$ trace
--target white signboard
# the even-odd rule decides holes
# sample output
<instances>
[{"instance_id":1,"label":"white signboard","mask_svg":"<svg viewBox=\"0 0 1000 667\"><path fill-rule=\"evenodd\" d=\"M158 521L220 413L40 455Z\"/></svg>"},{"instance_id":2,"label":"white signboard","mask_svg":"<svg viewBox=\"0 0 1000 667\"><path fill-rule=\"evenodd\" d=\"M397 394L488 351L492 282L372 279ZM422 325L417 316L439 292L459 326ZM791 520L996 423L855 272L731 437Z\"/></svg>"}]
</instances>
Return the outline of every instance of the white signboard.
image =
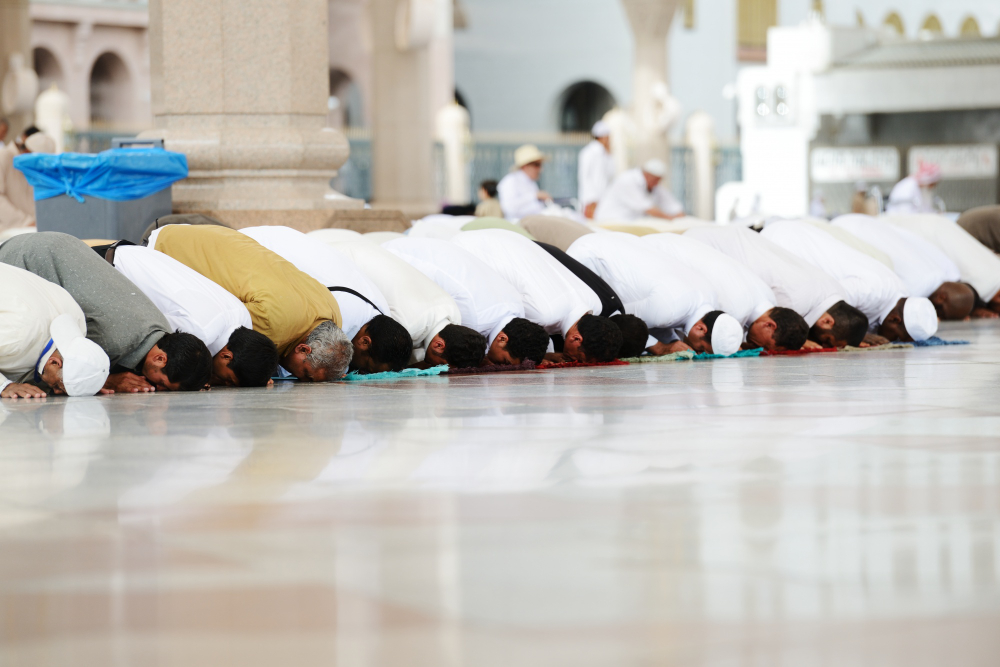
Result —
<instances>
[{"instance_id":1,"label":"white signboard","mask_svg":"<svg viewBox=\"0 0 1000 667\"><path fill-rule=\"evenodd\" d=\"M837 183L854 182L859 180L872 181L898 181L900 176L900 158L898 150L894 147L826 147L812 149L810 160L812 182L817 183Z\"/></svg>"},{"instance_id":2,"label":"white signboard","mask_svg":"<svg viewBox=\"0 0 1000 667\"><path fill-rule=\"evenodd\" d=\"M940 167L942 179L995 179L998 175L998 147L992 144L983 144L979 145L959 145L915 146L910 149L908 155L908 170L911 175L918 170L921 162L935 164Z\"/></svg>"}]
</instances>

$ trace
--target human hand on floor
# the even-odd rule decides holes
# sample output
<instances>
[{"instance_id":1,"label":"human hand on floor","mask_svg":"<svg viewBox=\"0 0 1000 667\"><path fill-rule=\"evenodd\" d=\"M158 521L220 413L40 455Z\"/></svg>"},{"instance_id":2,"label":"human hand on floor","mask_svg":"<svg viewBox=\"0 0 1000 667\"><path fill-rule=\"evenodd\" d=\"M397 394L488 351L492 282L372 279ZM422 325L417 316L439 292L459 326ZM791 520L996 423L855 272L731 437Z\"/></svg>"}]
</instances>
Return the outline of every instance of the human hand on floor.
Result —
<instances>
[{"instance_id":1,"label":"human hand on floor","mask_svg":"<svg viewBox=\"0 0 1000 667\"><path fill-rule=\"evenodd\" d=\"M151 392L155 391L155 387L148 382L145 377L130 372L110 374L103 388L122 393L128 393Z\"/></svg>"},{"instance_id":2,"label":"human hand on floor","mask_svg":"<svg viewBox=\"0 0 1000 667\"><path fill-rule=\"evenodd\" d=\"M46 392L39 388L29 384L17 383L11 383L4 388L0 394L0 398L10 398L14 399L23 398L44 398L47 396Z\"/></svg>"},{"instance_id":3,"label":"human hand on floor","mask_svg":"<svg viewBox=\"0 0 1000 667\"><path fill-rule=\"evenodd\" d=\"M973 310L971 314L971 318L976 319L997 319L1000 315L993 311L986 308L978 307Z\"/></svg>"},{"instance_id":4,"label":"human hand on floor","mask_svg":"<svg viewBox=\"0 0 1000 667\"><path fill-rule=\"evenodd\" d=\"M537 367L544 367L548 365L573 361L561 353L551 352L553 353L546 353L542 361Z\"/></svg>"},{"instance_id":5,"label":"human hand on floor","mask_svg":"<svg viewBox=\"0 0 1000 667\"><path fill-rule=\"evenodd\" d=\"M682 341L677 340L668 344L658 342L647 349L652 355L661 356L683 351L689 351L693 349Z\"/></svg>"},{"instance_id":6,"label":"human hand on floor","mask_svg":"<svg viewBox=\"0 0 1000 667\"><path fill-rule=\"evenodd\" d=\"M823 349L821 344L811 340L808 340L803 344L802 349Z\"/></svg>"},{"instance_id":7,"label":"human hand on floor","mask_svg":"<svg viewBox=\"0 0 1000 667\"><path fill-rule=\"evenodd\" d=\"M891 342L888 338L872 333L867 333L859 347L874 347L888 344Z\"/></svg>"}]
</instances>

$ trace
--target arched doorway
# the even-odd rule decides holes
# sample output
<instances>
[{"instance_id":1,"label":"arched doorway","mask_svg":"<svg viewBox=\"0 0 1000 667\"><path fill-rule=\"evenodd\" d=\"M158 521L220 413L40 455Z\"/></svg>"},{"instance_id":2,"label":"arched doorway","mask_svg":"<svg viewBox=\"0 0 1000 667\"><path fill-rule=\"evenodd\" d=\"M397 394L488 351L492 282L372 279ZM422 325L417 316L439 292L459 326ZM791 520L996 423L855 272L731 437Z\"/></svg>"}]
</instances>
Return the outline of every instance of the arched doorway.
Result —
<instances>
[{"instance_id":1,"label":"arched doorway","mask_svg":"<svg viewBox=\"0 0 1000 667\"><path fill-rule=\"evenodd\" d=\"M561 132L589 132L595 122L599 120L616 105L613 95L605 88L599 84L589 81L585 81L571 85L562 93L559 108L559 124Z\"/></svg>"},{"instance_id":2,"label":"arched doorway","mask_svg":"<svg viewBox=\"0 0 1000 667\"><path fill-rule=\"evenodd\" d=\"M65 91L65 86L63 82L63 73L61 65L55 55L50 51L43 47L36 47L33 51L33 68L37 75L39 80L39 92L43 91L47 89L54 83L58 85L61 90Z\"/></svg>"},{"instance_id":3,"label":"arched doorway","mask_svg":"<svg viewBox=\"0 0 1000 667\"><path fill-rule=\"evenodd\" d=\"M111 52L106 52L97 58L92 68L90 76L90 115L92 127L127 127L133 117L133 97L131 93L131 78L127 68L119 56Z\"/></svg>"},{"instance_id":4,"label":"arched doorway","mask_svg":"<svg viewBox=\"0 0 1000 667\"><path fill-rule=\"evenodd\" d=\"M364 127L366 125L364 117L363 102L360 89L349 74L339 69L330 69L329 76L328 125L339 129Z\"/></svg>"}]
</instances>

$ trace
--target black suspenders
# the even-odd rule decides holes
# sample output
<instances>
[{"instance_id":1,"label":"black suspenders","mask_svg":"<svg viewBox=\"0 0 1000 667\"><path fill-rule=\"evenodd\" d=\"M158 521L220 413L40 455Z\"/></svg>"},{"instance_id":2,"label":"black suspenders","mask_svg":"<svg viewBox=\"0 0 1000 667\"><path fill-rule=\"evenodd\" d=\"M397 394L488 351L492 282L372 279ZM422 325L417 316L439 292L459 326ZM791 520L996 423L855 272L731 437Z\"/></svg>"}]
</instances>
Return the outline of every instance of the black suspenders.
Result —
<instances>
[{"instance_id":1,"label":"black suspenders","mask_svg":"<svg viewBox=\"0 0 1000 667\"><path fill-rule=\"evenodd\" d=\"M380 308L369 299L360 293L350 288L342 286L332 286L328 288L330 292L342 292L350 294L361 299L376 309L379 313L384 315Z\"/></svg>"}]
</instances>

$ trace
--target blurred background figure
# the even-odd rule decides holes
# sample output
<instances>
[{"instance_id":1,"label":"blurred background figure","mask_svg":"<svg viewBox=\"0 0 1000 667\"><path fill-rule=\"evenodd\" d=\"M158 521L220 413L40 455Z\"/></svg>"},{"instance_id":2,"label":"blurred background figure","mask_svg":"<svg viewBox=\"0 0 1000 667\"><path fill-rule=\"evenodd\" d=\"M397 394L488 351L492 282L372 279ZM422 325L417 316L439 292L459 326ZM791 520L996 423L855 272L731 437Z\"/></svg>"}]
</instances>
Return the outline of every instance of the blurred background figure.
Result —
<instances>
[{"instance_id":1,"label":"blurred background figure","mask_svg":"<svg viewBox=\"0 0 1000 667\"><path fill-rule=\"evenodd\" d=\"M611 151L611 126L602 120L594 124L591 132L592 140L580 151L578 159L578 195L579 205L584 217L592 220L598 204L601 198L609 188L616 175L615 161Z\"/></svg>"},{"instance_id":2,"label":"blurred background figure","mask_svg":"<svg viewBox=\"0 0 1000 667\"><path fill-rule=\"evenodd\" d=\"M19 228L30 228L35 226L35 207L33 189L28 183L22 172L14 167L13 160L17 155L29 153L55 153L55 145L52 139L44 133L35 131L22 142L18 141L0 150L0 239Z\"/></svg>"},{"instance_id":3,"label":"blurred background figure","mask_svg":"<svg viewBox=\"0 0 1000 667\"><path fill-rule=\"evenodd\" d=\"M814 189L814 191L810 206L810 216L817 218L824 219L828 219L828 213L822 189Z\"/></svg>"},{"instance_id":4,"label":"blurred background figure","mask_svg":"<svg viewBox=\"0 0 1000 667\"><path fill-rule=\"evenodd\" d=\"M904 178L895 185L891 191L886 209L886 213L899 214L931 213L944 211L943 203L934 194L934 189L941 180L941 172L938 165L921 162L916 172Z\"/></svg>"},{"instance_id":5,"label":"blurred background figure","mask_svg":"<svg viewBox=\"0 0 1000 667\"><path fill-rule=\"evenodd\" d=\"M498 183L494 180L485 180L480 185L478 192L479 203L476 207L475 212L475 217L484 217L503 218L504 216L498 197L497 189Z\"/></svg>"},{"instance_id":6,"label":"blurred background figure","mask_svg":"<svg viewBox=\"0 0 1000 667\"><path fill-rule=\"evenodd\" d=\"M500 205L507 220L516 221L527 216L541 213L546 207L547 202L551 202L552 198L548 193L539 189L538 183L546 156L533 144L524 144L515 151L515 159L514 169L500 181L497 187Z\"/></svg>"}]
</instances>

